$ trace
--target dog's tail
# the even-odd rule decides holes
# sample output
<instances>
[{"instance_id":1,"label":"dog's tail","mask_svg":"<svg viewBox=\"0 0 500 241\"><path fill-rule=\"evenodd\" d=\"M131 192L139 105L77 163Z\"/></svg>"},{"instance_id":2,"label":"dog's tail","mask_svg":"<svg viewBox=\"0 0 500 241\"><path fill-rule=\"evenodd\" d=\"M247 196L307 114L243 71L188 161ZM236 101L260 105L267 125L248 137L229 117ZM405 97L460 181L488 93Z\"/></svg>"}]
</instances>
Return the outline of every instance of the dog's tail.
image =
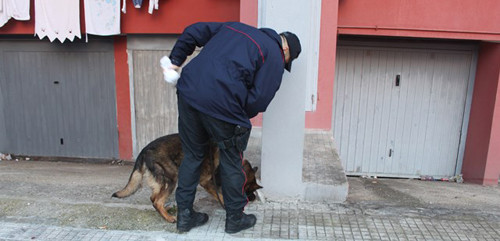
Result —
<instances>
[{"instance_id":1,"label":"dog's tail","mask_svg":"<svg viewBox=\"0 0 500 241\"><path fill-rule=\"evenodd\" d=\"M123 198L127 197L133 194L139 189L141 188L144 171L146 169L144 163L144 155L139 155L137 159L127 184L123 189L112 194L112 197Z\"/></svg>"}]
</instances>

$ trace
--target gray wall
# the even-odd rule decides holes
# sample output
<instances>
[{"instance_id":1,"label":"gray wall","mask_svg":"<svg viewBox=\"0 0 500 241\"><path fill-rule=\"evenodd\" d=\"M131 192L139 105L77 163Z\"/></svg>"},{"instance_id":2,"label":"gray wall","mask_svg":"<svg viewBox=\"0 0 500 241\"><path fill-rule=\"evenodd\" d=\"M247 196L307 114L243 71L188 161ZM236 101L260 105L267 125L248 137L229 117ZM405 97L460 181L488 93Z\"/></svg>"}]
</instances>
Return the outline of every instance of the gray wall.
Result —
<instances>
[{"instance_id":1,"label":"gray wall","mask_svg":"<svg viewBox=\"0 0 500 241\"><path fill-rule=\"evenodd\" d=\"M2 87L0 84L0 153L2 153L6 152L7 148L7 142L5 126L4 107L3 95L2 92ZM4 78L4 70L2 65L0 65L0 80ZM2 82L1 80L0 83Z\"/></svg>"}]
</instances>

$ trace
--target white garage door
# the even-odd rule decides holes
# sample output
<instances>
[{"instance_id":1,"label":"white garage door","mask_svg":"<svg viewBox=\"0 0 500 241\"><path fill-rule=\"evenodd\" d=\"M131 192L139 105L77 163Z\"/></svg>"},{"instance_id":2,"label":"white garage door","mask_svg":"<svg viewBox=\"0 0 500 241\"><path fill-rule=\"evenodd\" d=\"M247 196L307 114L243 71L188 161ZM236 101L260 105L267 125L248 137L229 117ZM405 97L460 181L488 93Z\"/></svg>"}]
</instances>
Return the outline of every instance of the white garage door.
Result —
<instances>
[{"instance_id":1,"label":"white garage door","mask_svg":"<svg viewBox=\"0 0 500 241\"><path fill-rule=\"evenodd\" d=\"M334 87L333 130L343 165L349 175L371 175L401 177L416 177L422 175L430 175L440 177L455 175L461 147L462 136L468 91L474 56L474 50L444 50L347 46L340 46L337 51L336 72Z\"/></svg>"}]
</instances>

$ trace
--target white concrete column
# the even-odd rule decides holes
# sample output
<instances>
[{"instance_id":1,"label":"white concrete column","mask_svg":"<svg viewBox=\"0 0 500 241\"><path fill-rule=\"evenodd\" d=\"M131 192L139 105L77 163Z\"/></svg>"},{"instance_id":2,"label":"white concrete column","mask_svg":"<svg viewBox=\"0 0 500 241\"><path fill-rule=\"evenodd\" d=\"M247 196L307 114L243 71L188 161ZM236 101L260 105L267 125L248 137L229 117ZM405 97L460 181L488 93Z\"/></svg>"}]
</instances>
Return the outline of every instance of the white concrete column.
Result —
<instances>
[{"instance_id":1,"label":"white concrete column","mask_svg":"<svg viewBox=\"0 0 500 241\"><path fill-rule=\"evenodd\" d=\"M271 104L263 116L261 170L261 175L263 190L267 198L275 199L288 198L303 198L305 186L302 182L303 148L304 144L305 118L306 88L308 82L317 75L317 66L311 66L315 59L317 64L317 42L319 42L319 34L311 34L311 28L317 25L317 6L321 6L321 0L260 0L259 5L259 27L269 27L279 32L288 31L296 33L302 44L302 54L293 62L291 73L285 72L281 86Z\"/></svg>"}]
</instances>

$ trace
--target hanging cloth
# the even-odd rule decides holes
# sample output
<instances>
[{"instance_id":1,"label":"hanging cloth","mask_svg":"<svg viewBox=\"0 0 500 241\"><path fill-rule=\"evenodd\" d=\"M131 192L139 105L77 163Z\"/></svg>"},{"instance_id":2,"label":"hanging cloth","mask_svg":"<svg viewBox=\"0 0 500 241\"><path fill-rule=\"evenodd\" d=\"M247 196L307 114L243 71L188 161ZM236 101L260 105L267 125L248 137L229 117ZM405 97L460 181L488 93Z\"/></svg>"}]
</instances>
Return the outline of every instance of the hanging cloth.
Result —
<instances>
[{"instance_id":1,"label":"hanging cloth","mask_svg":"<svg viewBox=\"0 0 500 241\"><path fill-rule=\"evenodd\" d=\"M135 8L140 8L142 5L143 0L133 0L133 4Z\"/></svg>"},{"instance_id":2,"label":"hanging cloth","mask_svg":"<svg viewBox=\"0 0 500 241\"><path fill-rule=\"evenodd\" d=\"M0 27L1 27L6 23L8 22L10 18L13 18L17 20L25 21L30 20L30 0L0 0Z\"/></svg>"},{"instance_id":3,"label":"hanging cloth","mask_svg":"<svg viewBox=\"0 0 500 241\"><path fill-rule=\"evenodd\" d=\"M0 27L1 27L7 23L11 17L8 13L6 9L6 4L8 0L0 0Z\"/></svg>"},{"instance_id":4,"label":"hanging cloth","mask_svg":"<svg viewBox=\"0 0 500 241\"><path fill-rule=\"evenodd\" d=\"M158 10L159 6L159 0L149 0L149 6L148 10L149 14L152 14L153 12L153 7L156 10Z\"/></svg>"},{"instance_id":5,"label":"hanging cloth","mask_svg":"<svg viewBox=\"0 0 500 241\"><path fill-rule=\"evenodd\" d=\"M7 6L9 10L9 15L10 13L11 17L17 20L25 21L30 20L30 0L2 0L8 2Z\"/></svg>"},{"instance_id":6,"label":"hanging cloth","mask_svg":"<svg viewBox=\"0 0 500 241\"><path fill-rule=\"evenodd\" d=\"M80 0L35 0L35 35L42 39L47 36L51 42L57 38L62 44L67 39L73 41L75 37L81 38L80 25Z\"/></svg>"},{"instance_id":7,"label":"hanging cloth","mask_svg":"<svg viewBox=\"0 0 500 241\"><path fill-rule=\"evenodd\" d=\"M86 33L91 34L104 36L120 34L120 7L119 0L84 0Z\"/></svg>"}]
</instances>

